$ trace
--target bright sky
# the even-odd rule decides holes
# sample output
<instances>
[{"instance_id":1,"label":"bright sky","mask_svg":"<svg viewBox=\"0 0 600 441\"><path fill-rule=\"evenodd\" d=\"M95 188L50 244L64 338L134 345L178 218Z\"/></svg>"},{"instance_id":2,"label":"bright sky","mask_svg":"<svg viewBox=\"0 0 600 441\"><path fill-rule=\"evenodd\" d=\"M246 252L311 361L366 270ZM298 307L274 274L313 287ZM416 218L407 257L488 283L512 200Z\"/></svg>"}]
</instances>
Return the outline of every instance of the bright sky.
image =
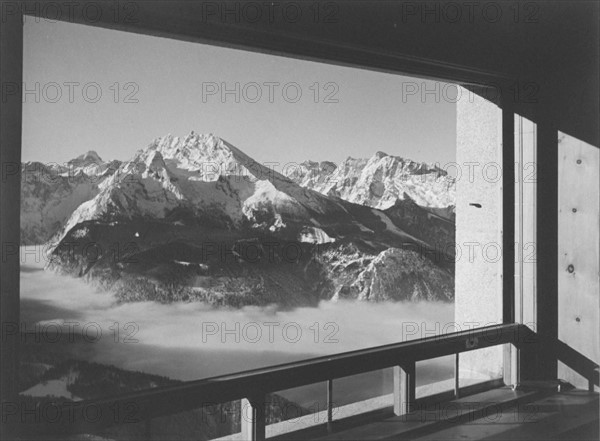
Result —
<instances>
[{"instance_id":1,"label":"bright sky","mask_svg":"<svg viewBox=\"0 0 600 441\"><path fill-rule=\"evenodd\" d=\"M184 136L193 130L199 133L213 133L232 143L259 162L299 162L307 159L341 161L347 157L370 157L378 150L420 161L445 163L455 161L456 118L455 91L438 82L439 93L420 94L426 90L434 91L436 86L433 82L382 73L166 39L61 22L37 21L32 17L25 22L24 80L28 93L24 97L23 159L62 163L89 150L96 150L103 159L129 159L135 151L148 145L154 138L168 134ZM221 97L222 84L233 91L239 82L238 103L234 93ZM403 100L403 91L414 91L418 91ZM294 103L298 88L303 95ZM329 93L335 102L324 102ZM315 97L315 82L321 92Z\"/></svg>"}]
</instances>

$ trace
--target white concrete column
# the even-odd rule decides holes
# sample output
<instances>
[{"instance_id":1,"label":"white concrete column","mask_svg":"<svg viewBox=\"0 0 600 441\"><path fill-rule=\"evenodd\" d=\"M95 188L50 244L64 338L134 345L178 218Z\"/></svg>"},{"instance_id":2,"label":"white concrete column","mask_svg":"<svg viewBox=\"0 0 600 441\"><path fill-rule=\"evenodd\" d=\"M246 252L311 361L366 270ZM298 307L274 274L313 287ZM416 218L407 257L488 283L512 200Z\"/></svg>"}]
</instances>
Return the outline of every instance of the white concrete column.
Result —
<instances>
[{"instance_id":1,"label":"white concrete column","mask_svg":"<svg viewBox=\"0 0 600 441\"><path fill-rule=\"evenodd\" d=\"M502 152L501 109L494 104L462 88L461 98L457 103L457 161L459 173L457 177L456 234L457 253L455 287L455 319L458 330L502 322ZM493 347L460 355L460 377L474 379L497 378L502 376L503 356L502 347Z\"/></svg>"}]
</instances>

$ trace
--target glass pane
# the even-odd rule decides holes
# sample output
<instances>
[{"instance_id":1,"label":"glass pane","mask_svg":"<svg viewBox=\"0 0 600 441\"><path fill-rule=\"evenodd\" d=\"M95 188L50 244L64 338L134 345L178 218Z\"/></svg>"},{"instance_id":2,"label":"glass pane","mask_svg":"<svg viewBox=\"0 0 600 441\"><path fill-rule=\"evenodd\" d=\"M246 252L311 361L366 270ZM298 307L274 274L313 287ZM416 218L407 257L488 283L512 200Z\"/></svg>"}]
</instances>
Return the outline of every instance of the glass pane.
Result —
<instances>
[{"instance_id":1,"label":"glass pane","mask_svg":"<svg viewBox=\"0 0 600 441\"><path fill-rule=\"evenodd\" d=\"M455 356L446 356L418 362L416 364L416 399L428 396L454 390L454 374Z\"/></svg>"}]
</instances>

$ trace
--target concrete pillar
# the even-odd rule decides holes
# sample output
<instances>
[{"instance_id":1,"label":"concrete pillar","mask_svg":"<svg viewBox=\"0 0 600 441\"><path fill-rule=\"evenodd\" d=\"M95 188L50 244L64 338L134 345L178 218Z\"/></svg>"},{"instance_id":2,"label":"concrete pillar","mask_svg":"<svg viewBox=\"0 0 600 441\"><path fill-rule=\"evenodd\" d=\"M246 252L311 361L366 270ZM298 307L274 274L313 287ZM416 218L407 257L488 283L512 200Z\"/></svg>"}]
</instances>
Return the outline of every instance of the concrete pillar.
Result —
<instances>
[{"instance_id":1,"label":"concrete pillar","mask_svg":"<svg viewBox=\"0 0 600 441\"><path fill-rule=\"evenodd\" d=\"M455 320L459 329L501 323L503 319L502 284L502 260L501 256L502 234L502 156L501 152L502 136L501 128L502 112L498 106L464 89L457 104L457 158L460 174L457 178L456 233L457 254L455 288ZM460 377L474 379L497 378L502 376L503 347L493 347L460 355Z\"/></svg>"}]
</instances>

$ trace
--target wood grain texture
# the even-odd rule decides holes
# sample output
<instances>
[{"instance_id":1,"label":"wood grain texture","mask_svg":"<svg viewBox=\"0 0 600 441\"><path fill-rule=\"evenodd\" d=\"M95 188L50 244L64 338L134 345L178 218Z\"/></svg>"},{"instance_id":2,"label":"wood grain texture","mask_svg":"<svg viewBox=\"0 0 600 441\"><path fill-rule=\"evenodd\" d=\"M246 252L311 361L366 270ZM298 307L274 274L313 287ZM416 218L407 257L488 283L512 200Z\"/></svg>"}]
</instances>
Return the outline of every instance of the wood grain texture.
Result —
<instances>
[{"instance_id":1,"label":"wood grain texture","mask_svg":"<svg viewBox=\"0 0 600 441\"><path fill-rule=\"evenodd\" d=\"M581 141L559 133L559 213L558 217L559 241L558 270L559 300L559 339L574 349L598 363L600 359L600 296L599 273L600 261L599 257L600 205L600 153L598 149ZM587 381L562 365L559 369L559 376L579 387L586 387Z\"/></svg>"}]
</instances>

